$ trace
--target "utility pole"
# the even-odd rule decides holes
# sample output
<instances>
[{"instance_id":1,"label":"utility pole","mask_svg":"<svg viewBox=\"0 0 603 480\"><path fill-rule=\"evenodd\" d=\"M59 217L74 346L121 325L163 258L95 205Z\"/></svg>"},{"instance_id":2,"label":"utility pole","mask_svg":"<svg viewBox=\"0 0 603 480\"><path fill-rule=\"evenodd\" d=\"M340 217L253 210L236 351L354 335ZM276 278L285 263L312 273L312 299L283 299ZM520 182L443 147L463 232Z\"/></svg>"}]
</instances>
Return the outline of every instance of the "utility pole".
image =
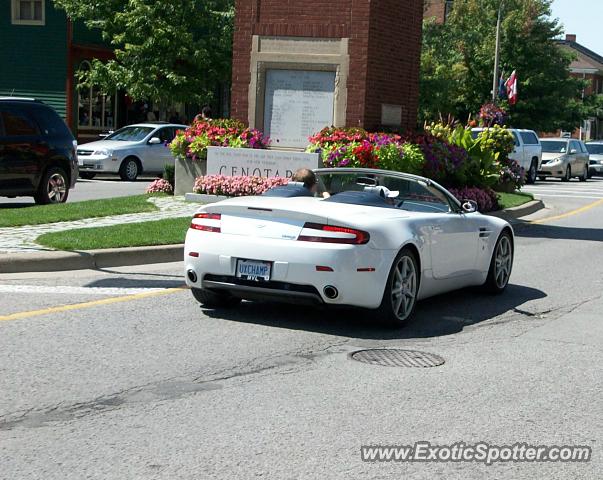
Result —
<instances>
[{"instance_id":1,"label":"utility pole","mask_svg":"<svg viewBox=\"0 0 603 480\"><path fill-rule=\"evenodd\" d=\"M495 53L494 68L493 77L492 100L495 104L497 97L499 82L499 67L500 45L501 22L502 20L502 11L504 3L504 0L501 0L499 5L497 25L496 32L496 42Z\"/></svg>"}]
</instances>

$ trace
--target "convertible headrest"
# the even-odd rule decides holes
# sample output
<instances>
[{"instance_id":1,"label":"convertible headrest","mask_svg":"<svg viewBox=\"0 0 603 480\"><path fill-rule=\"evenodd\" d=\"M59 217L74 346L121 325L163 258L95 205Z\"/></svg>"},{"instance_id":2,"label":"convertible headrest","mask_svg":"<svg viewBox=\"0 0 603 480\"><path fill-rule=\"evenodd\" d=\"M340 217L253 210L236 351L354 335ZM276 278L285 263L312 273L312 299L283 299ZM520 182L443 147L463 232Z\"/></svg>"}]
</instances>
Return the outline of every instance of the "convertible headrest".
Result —
<instances>
[{"instance_id":1,"label":"convertible headrest","mask_svg":"<svg viewBox=\"0 0 603 480\"><path fill-rule=\"evenodd\" d=\"M383 186L365 186L363 191L373 193L383 198L395 198L399 196L399 191L392 191L387 188Z\"/></svg>"}]
</instances>

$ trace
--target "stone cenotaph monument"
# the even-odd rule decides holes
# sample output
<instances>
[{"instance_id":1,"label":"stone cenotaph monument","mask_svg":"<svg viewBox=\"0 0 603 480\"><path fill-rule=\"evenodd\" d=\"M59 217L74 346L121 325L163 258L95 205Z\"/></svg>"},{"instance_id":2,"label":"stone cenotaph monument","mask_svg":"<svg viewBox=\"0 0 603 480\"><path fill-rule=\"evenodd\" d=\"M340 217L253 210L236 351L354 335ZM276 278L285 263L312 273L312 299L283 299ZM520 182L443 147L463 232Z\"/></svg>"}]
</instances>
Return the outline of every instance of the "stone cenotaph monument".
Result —
<instances>
[{"instance_id":1,"label":"stone cenotaph monument","mask_svg":"<svg viewBox=\"0 0 603 480\"><path fill-rule=\"evenodd\" d=\"M300 149L308 145L307 137L327 126L363 127L369 130L378 130L385 127L407 129L416 127L423 6L423 0L236 0L231 109L231 116L259 129L272 138L272 147Z\"/></svg>"}]
</instances>

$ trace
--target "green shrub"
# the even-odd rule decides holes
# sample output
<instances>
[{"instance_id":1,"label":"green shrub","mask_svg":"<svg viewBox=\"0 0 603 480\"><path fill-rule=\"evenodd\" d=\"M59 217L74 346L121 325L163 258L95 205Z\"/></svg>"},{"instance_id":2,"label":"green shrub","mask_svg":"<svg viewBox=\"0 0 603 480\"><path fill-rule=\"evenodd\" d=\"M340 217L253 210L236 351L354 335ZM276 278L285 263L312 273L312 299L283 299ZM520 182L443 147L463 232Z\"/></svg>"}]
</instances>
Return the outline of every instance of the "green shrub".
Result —
<instances>
[{"instance_id":1,"label":"green shrub","mask_svg":"<svg viewBox=\"0 0 603 480\"><path fill-rule=\"evenodd\" d=\"M170 164L165 164L164 166L163 179L167 180L174 188L175 182L175 166Z\"/></svg>"}]
</instances>

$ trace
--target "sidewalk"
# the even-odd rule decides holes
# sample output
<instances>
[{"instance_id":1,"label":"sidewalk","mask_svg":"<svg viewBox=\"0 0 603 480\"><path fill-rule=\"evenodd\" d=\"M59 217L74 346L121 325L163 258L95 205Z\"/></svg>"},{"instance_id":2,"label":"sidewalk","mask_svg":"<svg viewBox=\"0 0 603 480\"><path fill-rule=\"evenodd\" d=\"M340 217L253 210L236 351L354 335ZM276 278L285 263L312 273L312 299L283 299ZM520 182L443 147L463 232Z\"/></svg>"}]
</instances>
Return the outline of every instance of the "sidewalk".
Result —
<instances>
[{"instance_id":1,"label":"sidewalk","mask_svg":"<svg viewBox=\"0 0 603 480\"><path fill-rule=\"evenodd\" d=\"M91 218L74 221L29 226L0 228L0 254L12 254L17 253L21 254L47 252L53 251L35 243L36 238L45 233L62 231L72 229L108 226L129 223L133 223L179 217L191 217L198 208L199 204L184 201L184 197L152 197L148 200L155 204L159 210L154 212L137 213L97 218Z\"/></svg>"}]
</instances>

